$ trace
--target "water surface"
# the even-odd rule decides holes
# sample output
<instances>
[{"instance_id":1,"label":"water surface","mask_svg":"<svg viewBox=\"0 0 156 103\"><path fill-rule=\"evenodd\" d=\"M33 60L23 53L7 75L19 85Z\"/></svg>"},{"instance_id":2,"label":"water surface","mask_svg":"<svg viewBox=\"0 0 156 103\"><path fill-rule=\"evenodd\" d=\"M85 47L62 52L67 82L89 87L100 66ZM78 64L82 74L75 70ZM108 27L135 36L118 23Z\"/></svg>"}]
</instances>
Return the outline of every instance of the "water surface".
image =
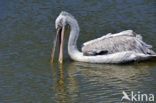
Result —
<instances>
[{"instance_id":1,"label":"water surface","mask_svg":"<svg viewBox=\"0 0 156 103\"><path fill-rule=\"evenodd\" d=\"M74 15L78 21L81 29L80 36L78 40L78 47L80 48L83 42L102 36L110 32L113 33L119 32L125 30L131 29L143 36L143 40L153 46L153 50L156 51L156 20L155 16L156 12L156 4L155 0L82 0L75 1L71 0L62 1L48 0L1 0L0 3L0 72L0 102L3 103L98 103L121 102L122 92L123 90L128 92L132 91L144 93L151 93L156 94L156 62L149 62L133 63L121 65L107 64L93 64L77 62L72 61L67 54L67 47L64 53L65 54L64 65L60 66L56 63L52 66L49 61L51 52L52 43L55 33L55 27L54 23L56 18L62 10L67 11ZM67 46L67 39L65 43ZM56 57L55 61L57 61Z\"/></svg>"}]
</instances>

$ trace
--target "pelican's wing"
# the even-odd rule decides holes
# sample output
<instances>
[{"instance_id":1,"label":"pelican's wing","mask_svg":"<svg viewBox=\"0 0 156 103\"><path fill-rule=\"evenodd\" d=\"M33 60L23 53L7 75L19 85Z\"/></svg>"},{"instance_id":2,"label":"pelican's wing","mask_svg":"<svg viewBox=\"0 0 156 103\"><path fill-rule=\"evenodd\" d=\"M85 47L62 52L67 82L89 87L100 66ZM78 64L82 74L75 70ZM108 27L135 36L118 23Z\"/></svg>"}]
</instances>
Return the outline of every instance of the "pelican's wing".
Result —
<instances>
[{"instance_id":1,"label":"pelican's wing","mask_svg":"<svg viewBox=\"0 0 156 103\"><path fill-rule=\"evenodd\" d=\"M131 30L127 30L116 34L112 34L110 33L105 36L103 36L99 38L89 41L83 44L82 51L84 55L100 55L109 54L125 51L133 51L137 53L151 54L155 54L152 50L148 49L153 47L151 45L147 45L146 43L142 41L142 37Z\"/></svg>"}]
</instances>

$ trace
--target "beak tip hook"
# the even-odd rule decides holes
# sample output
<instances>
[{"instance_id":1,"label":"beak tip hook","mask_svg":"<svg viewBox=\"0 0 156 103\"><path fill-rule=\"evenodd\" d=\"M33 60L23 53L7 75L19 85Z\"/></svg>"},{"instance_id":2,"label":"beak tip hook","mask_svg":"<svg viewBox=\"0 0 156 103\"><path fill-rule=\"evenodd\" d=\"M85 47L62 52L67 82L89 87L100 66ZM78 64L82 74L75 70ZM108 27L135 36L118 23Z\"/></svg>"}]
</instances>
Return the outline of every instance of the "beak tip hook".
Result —
<instances>
[{"instance_id":1,"label":"beak tip hook","mask_svg":"<svg viewBox=\"0 0 156 103\"><path fill-rule=\"evenodd\" d=\"M63 61L61 60L57 61L60 63L58 64L63 64Z\"/></svg>"}]
</instances>

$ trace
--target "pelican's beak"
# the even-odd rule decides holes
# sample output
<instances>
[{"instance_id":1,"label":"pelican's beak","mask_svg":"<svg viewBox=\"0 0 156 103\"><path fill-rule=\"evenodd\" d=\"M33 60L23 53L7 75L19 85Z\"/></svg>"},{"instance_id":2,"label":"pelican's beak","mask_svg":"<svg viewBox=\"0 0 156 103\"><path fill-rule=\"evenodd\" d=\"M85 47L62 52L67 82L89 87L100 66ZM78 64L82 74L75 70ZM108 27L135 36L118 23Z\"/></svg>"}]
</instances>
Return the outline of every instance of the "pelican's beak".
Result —
<instances>
[{"instance_id":1,"label":"pelican's beak","mask_svg":"<svg viewBox=\"0 0 156 103\"><path fill-rule=\"evenodd\" d=\"M56 45L58 34L59 36L61 32L61 28L62 27L58 26L56 33L55 39L54 39L52 51L51 56L51 63L53 63L54 59L54 57Z\"/></svg>"},{"instance_id":2,"label":"pelican's beak","mask_svg":"<svg viewBox=\"0 0 156 103\"><path fill-rule=\"evenodd\" d=\"M52 62L53 64L55 51L57 39L58 35L60 39L59 42L59 57L58 61L61 65L63 62L63 54L64 42L65 28L65 26L61 27L62 26L58 26L56 33L55 39L54 39L52 51L51 56L51 64Z\"/></svg>"},{"instance_id":3,"label":"pelican's beak","mask_svg":"<svg viewBox=\"0 0 156 103\"><path fill-rule=\"evenodd\" d=\"M60 47L59 51L60 49L59 56L58 62L61 64L63 63L63 55L64 43L65 29L65 25L64 27L63 25L61 34L60 39Z\"/></svg>"}]
</instances>

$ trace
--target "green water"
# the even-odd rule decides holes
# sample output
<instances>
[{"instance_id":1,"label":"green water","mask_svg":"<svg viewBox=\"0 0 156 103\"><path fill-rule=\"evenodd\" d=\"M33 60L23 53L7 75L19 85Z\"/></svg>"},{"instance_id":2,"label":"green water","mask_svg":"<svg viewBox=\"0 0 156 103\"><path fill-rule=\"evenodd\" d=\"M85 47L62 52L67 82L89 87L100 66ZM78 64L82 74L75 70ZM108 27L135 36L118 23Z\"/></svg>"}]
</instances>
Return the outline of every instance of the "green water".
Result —
<instances>
[{"instance_id":1,"label":"green water","mask_svg":"<svg viewBox=\"0 0 156 103\"><path fill-rule=\"evenodd\" d=\"M64 65L60 66L55 62L53 66L49 62L51 53L52 41L55 35L55 20L56 18L62 10L67 11L74 15L78 21L81 29L78 41L78 47L80 48L83 42L102 36L110 32L112 33L116 33L124 30L131 29L143 36L143 40L149 44L153 45L153 50L156 51L156 20L155 16L156 12L156 4L155 0L76 0L78 1L70 0L0 0L0 103L106 103L113 102L111 103L121 102L122 95L122 91L130 92L131 91L145 93L151 93L156 94L156 62L147 62L124 64L117 65L109 64L94 64L75 62L71 60L67 53L67 47L65 46L64 56L65 54ZM64 44L67 45L67 39ZM56 57L54 61L57 61Z\"/></svg>"}]
</instances>

